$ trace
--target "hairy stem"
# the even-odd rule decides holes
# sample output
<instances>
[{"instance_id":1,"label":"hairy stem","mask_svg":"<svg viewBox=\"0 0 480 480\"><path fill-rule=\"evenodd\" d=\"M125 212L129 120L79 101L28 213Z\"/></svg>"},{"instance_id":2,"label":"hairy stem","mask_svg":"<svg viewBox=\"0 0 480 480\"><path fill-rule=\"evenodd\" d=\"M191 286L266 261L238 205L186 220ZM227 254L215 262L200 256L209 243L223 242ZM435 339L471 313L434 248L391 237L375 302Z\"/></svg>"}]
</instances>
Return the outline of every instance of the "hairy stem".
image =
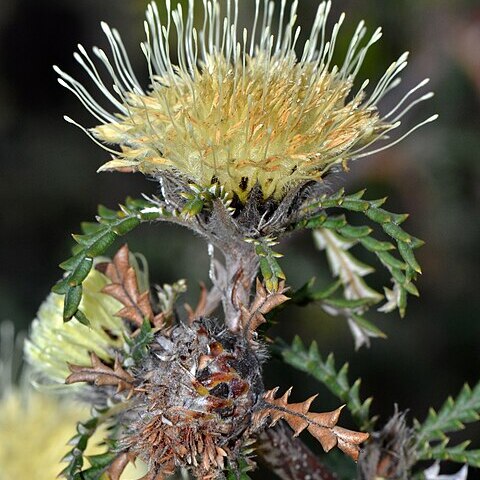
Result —
<instances>
[{"instance_id":1,"label":"hairy stem","mask_svg":"<svg viewBox=\"0 0 480 480\"><path fill-rule=\"evenodd\" d=\"M275 427L267 429L259 436L257 452L263 463L278 476L281 480L335 480L339 477L332 473L320 462L315 454L298 438L293 438L291 429L282 422L280 422Z\"/></svg>"}]
</instances>

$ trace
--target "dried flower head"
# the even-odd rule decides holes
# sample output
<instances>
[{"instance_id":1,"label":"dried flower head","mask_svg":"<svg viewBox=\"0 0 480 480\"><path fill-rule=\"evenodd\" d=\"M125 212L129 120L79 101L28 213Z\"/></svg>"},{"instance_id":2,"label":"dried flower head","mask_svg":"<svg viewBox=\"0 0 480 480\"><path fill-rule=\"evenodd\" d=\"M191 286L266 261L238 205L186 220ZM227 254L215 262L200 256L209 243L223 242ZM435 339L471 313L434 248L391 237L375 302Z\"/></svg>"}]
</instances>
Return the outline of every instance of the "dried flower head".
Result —
<instances>
[{"instance_id":1,"label":"dried flower head","mask_svg":"<svg viewBox=\"0 0 480 480\"><path fill-rule=\"evenodd\" d=\"M85 131L115 157L100 170L138 171L155 176L175 175L205 188L217 182L243 202L258 184L264 198L280 199L291 189L310 181L320 181L335 167L346 166L347 160L360 158L388 148L422 125L435 119L431 117L389 143L373 146L388 139L391 132L399 127L401 117L414 105L431 97L432 92L410 101L410 96L426 84L428 79L415 86L389 113L381 115L376 107L381 98L400 83L399 74L407 65L407 52L391 65L370 93L366 94L368 79L357 88L355 82L368 50L382 36L380 27L364 42L367 30L362 21L357 27L342 65L333 65L336 39L344 19L343 13L328 36L327 24L332 2L322 2L318 8L309 38L302 49L297 46L300 28L295 25L298 1L293 2L290 12L286 12L286 0L281 1L278 34L273 34L274 2L264 0L261 14L261 0L255 0L255 16L252 31L238 31L239 1L227 1L225 17L217 0L203 0L204 18L199 31L194 26L194 0L190 0L185 18L180 4L172 11L170 1L166 1L167 19L165 25L154 2L148 7L145 25L147 41L142 44L150 75L150 86L145 90L136 79L118 31L101 24L112 50L112 60L99 48L93 50L113 80L113 88L109 88L84 48L80 45L75 57L117 112L112 114L95 100L84 86L56 67L60 83L75 94L100 123L95 128ZM169 42L176 35L178 65L172 63ZM118 146L120 150L113 150L105 144Z\"/></svg>"}]
</instances>

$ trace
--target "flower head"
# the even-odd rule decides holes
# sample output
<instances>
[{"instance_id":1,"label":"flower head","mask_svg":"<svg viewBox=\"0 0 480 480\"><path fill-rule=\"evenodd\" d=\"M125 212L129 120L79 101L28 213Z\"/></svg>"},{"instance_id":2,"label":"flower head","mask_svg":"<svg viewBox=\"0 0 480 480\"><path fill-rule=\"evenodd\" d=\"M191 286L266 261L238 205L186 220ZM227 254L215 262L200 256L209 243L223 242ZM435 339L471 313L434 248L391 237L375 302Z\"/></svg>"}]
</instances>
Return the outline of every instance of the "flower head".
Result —
<instances>
[{"instance_id":1,"label":"flower head","mask_svg":"<svg viewBox=\"0 0 480 480\"><path fill-rule=\"evenodd\" d=\"M114 115L96 102L84 86L56 67L60 83L73 92L101 124L86 132L101 144L117 145L120 150L107 149L115 157L100 169L138 171L154 176L177 175L204 188L216 182L244 202L257 184L265 197L280 200L288 190L310 181L321 181L334 167L345 166L348 160L362 157L384 149L401 140L404 136L377 147L372 146L389 138L388 133L400 126L400 119L414 104L432 97L431 92L407 103L413 93L426 84L427 79L415 87L387 114L381 115L376 107L382 97L400 83L398 76L407 64L407 52L392 64L367 97L368 80L356 88L355 81L369 48L382 37L379 28L364 42L367 30L363 22L358 25L342 65L333 65L336 39L344 18L343 13L328 38L326 25L331 7L330 0L319 5L308 41L299 49L297 44L300 28L295 25L298 0L286 12L286 0L281 1L278 34L273 34L274 2L264 1L261 15L260 0L255 0L255 17L252 30L238 31L239 1L227 1L224 18L218 0L203 0L204 19L199 31L194 27L194 0L190 0L185 19L180 3L175 11L167 0L167 22L163 24L155 2L148 6L146 26L147 41L141 45L149 67L150 83L148 89L142 88L135 76L118 32L101 24L111 46L113 61L99 48L93 49L113 80L113 88L109 89L82 45L75 57L116 110ZM169 44L176 31L178 64L174 66ZM435 116L411 129L406 135L420 126L433 120Z\"/></svg>"},{"instance_id":2,"label":"flower head","mask_svg":"<svg viewBox=\"0 0 480 480\"><path fill-rule=\"evenodd\" d=\"M30 339L25 342L25 350L26 358L32 369L37 374L39 381L45 380L59 384L63 384L68 373L68 363L86 365L90 364L90 353L94 353L99 357L105 360L113 360L113 350L121 347L124 341L125 326L121 318L115 317L115 313L119 310L121 304L112 297L101 292L104 287L109 283L107 277L93 269L83 283L82 307L92 321L89 326L83 325L76 318L65 324L63 317L63 297L52 292L39 308L36 319L32 323Z\"/></svg>"},{"instance_id":3,"label":"flower head","mask_svg":"<svg viewBox=\"0 0 480 480\"><path fill-rule=\"evenodd\" d=\"M3 321L0 325L0 417L0 480L24 479L51 480L56 477L63 468L62 458L71 448L67 443L75 433L77 422L88 419L88 408L68 397L55 395L44 391L36 391L25 381L29 374L24 371L19 385L14 384L14 376L21 368L21 341L15 341L13 325ZM101 453L104 448L98 445L105 435L105 431L99 431L92 439L86 451L87 456ZM130 465L121 478L126 479L136 479L145 473L145 466L139 461L136 467Z\"/></svg>"}]
</instances>

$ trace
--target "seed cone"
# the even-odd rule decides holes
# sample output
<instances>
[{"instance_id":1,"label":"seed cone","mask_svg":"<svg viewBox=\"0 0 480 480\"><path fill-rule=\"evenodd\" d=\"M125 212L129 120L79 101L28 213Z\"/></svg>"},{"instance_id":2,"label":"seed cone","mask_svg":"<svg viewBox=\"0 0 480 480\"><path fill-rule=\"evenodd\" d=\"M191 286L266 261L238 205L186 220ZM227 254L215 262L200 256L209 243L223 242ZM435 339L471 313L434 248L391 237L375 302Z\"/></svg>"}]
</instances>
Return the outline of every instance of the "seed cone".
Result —
<instances>
[{"instance_id":1,"label":"seed cone","mask_svg":"<svg viewBox=\"0 0 480 480\"><path fill-rule=\"evenodd\" d=\"M190 467L196 478L215 478L225 468L227 455L230 463L238 457L244 438L240 441L249 427L252 411L263 391L260 362L243 338L225 331L216 332L212 322L201 318L190 325L180 324L156 335L151 345L148 357L136 375L142 381L135 390L134 406L125 413L126 433L121 440L122 447L150 463L152 475L167 475L173 473L177 467Z\"/></svg>"}]
</instances>

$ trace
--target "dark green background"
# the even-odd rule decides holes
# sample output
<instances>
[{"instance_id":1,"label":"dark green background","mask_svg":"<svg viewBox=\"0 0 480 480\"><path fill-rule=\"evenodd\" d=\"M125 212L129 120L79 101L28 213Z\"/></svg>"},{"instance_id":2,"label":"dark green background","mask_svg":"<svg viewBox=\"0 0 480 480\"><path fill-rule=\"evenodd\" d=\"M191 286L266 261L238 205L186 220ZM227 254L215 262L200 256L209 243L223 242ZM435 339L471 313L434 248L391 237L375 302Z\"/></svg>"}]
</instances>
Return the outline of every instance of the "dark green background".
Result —
<instances>
[{"instance_id":1,"label":"dark green background","mask_svg":"<svg viewBox=\"0 0 480 480\"><path fill-rule=\"evenodd\" d=\"M384 26L384 39L372 49L362 74L377 79L387 66L406 49L413 53L401 88L384 103L386 109L409 87L428 75L437 97L408 114L406 121L411 125L438 111L440 119L393 149L352 165L350 174L332 180L352 192L367 186L369 199L389 195L388 209L412 214L404 228L427 242L418 254L424 273L419 283L422 298L411 301L406 319L374 314L390 339L374 341L371 349L355 353L348 329L341 320L326 318L317 307L301 310L289 309L271 334L290 338L297 332L308 342L316 338L323 353L334 351L339 361L350 359L352 377L363 376L363 393L375 396L373 411L387 417L396 401L401 409L409 408L412 415L423 419L429 405L438 406L448 393L456 394L465 380L474 383L480 378L479 264L478 260L480 176L480 4L476 1L448 0L336 0L332 20L342 11L348 12L339 47L344 49L357 22L363 17L372 30L378 25ZM80 221L93 218L98 202L113 207L127 196L155 192L157 186L140 175L94 173L109 155L94 145L78 130L61 120L65 112L87 127L95 124L76 99L57 84L50 65L57 64L80 80L86 77L71 56L76 44L108 46L99 26L100 19L120 29L137 71L145 77L146 69L138 44L143 38L143 2L132 0L9 0L0 6L0 181L1 209L0 318L14 320L20 330L27 328L38 306L61 273L56 265L68 256L71 232L77 231ZM185 231L163 225L143 226L128 238L131 249L145 253L150 262L152 280L161 283L188 278L191 302L196 298L196 282L207 277L206 245ZM323 256L315 251L308 233L291 238L279 248L286 256L283 263L291 284L297 287L313 275L326 281ZM311 380L273 362L267 378L268 387L297 385L296 399L320 390L322 394L316 408L335 405L335 400ZM318 3L313 0L300 0L299 21L305 23L304 38ZM252 0L241 0L245 21L251 14ZM477 436L480 430L471 429L470 436Z\"/></svg>"}]
</instances>

